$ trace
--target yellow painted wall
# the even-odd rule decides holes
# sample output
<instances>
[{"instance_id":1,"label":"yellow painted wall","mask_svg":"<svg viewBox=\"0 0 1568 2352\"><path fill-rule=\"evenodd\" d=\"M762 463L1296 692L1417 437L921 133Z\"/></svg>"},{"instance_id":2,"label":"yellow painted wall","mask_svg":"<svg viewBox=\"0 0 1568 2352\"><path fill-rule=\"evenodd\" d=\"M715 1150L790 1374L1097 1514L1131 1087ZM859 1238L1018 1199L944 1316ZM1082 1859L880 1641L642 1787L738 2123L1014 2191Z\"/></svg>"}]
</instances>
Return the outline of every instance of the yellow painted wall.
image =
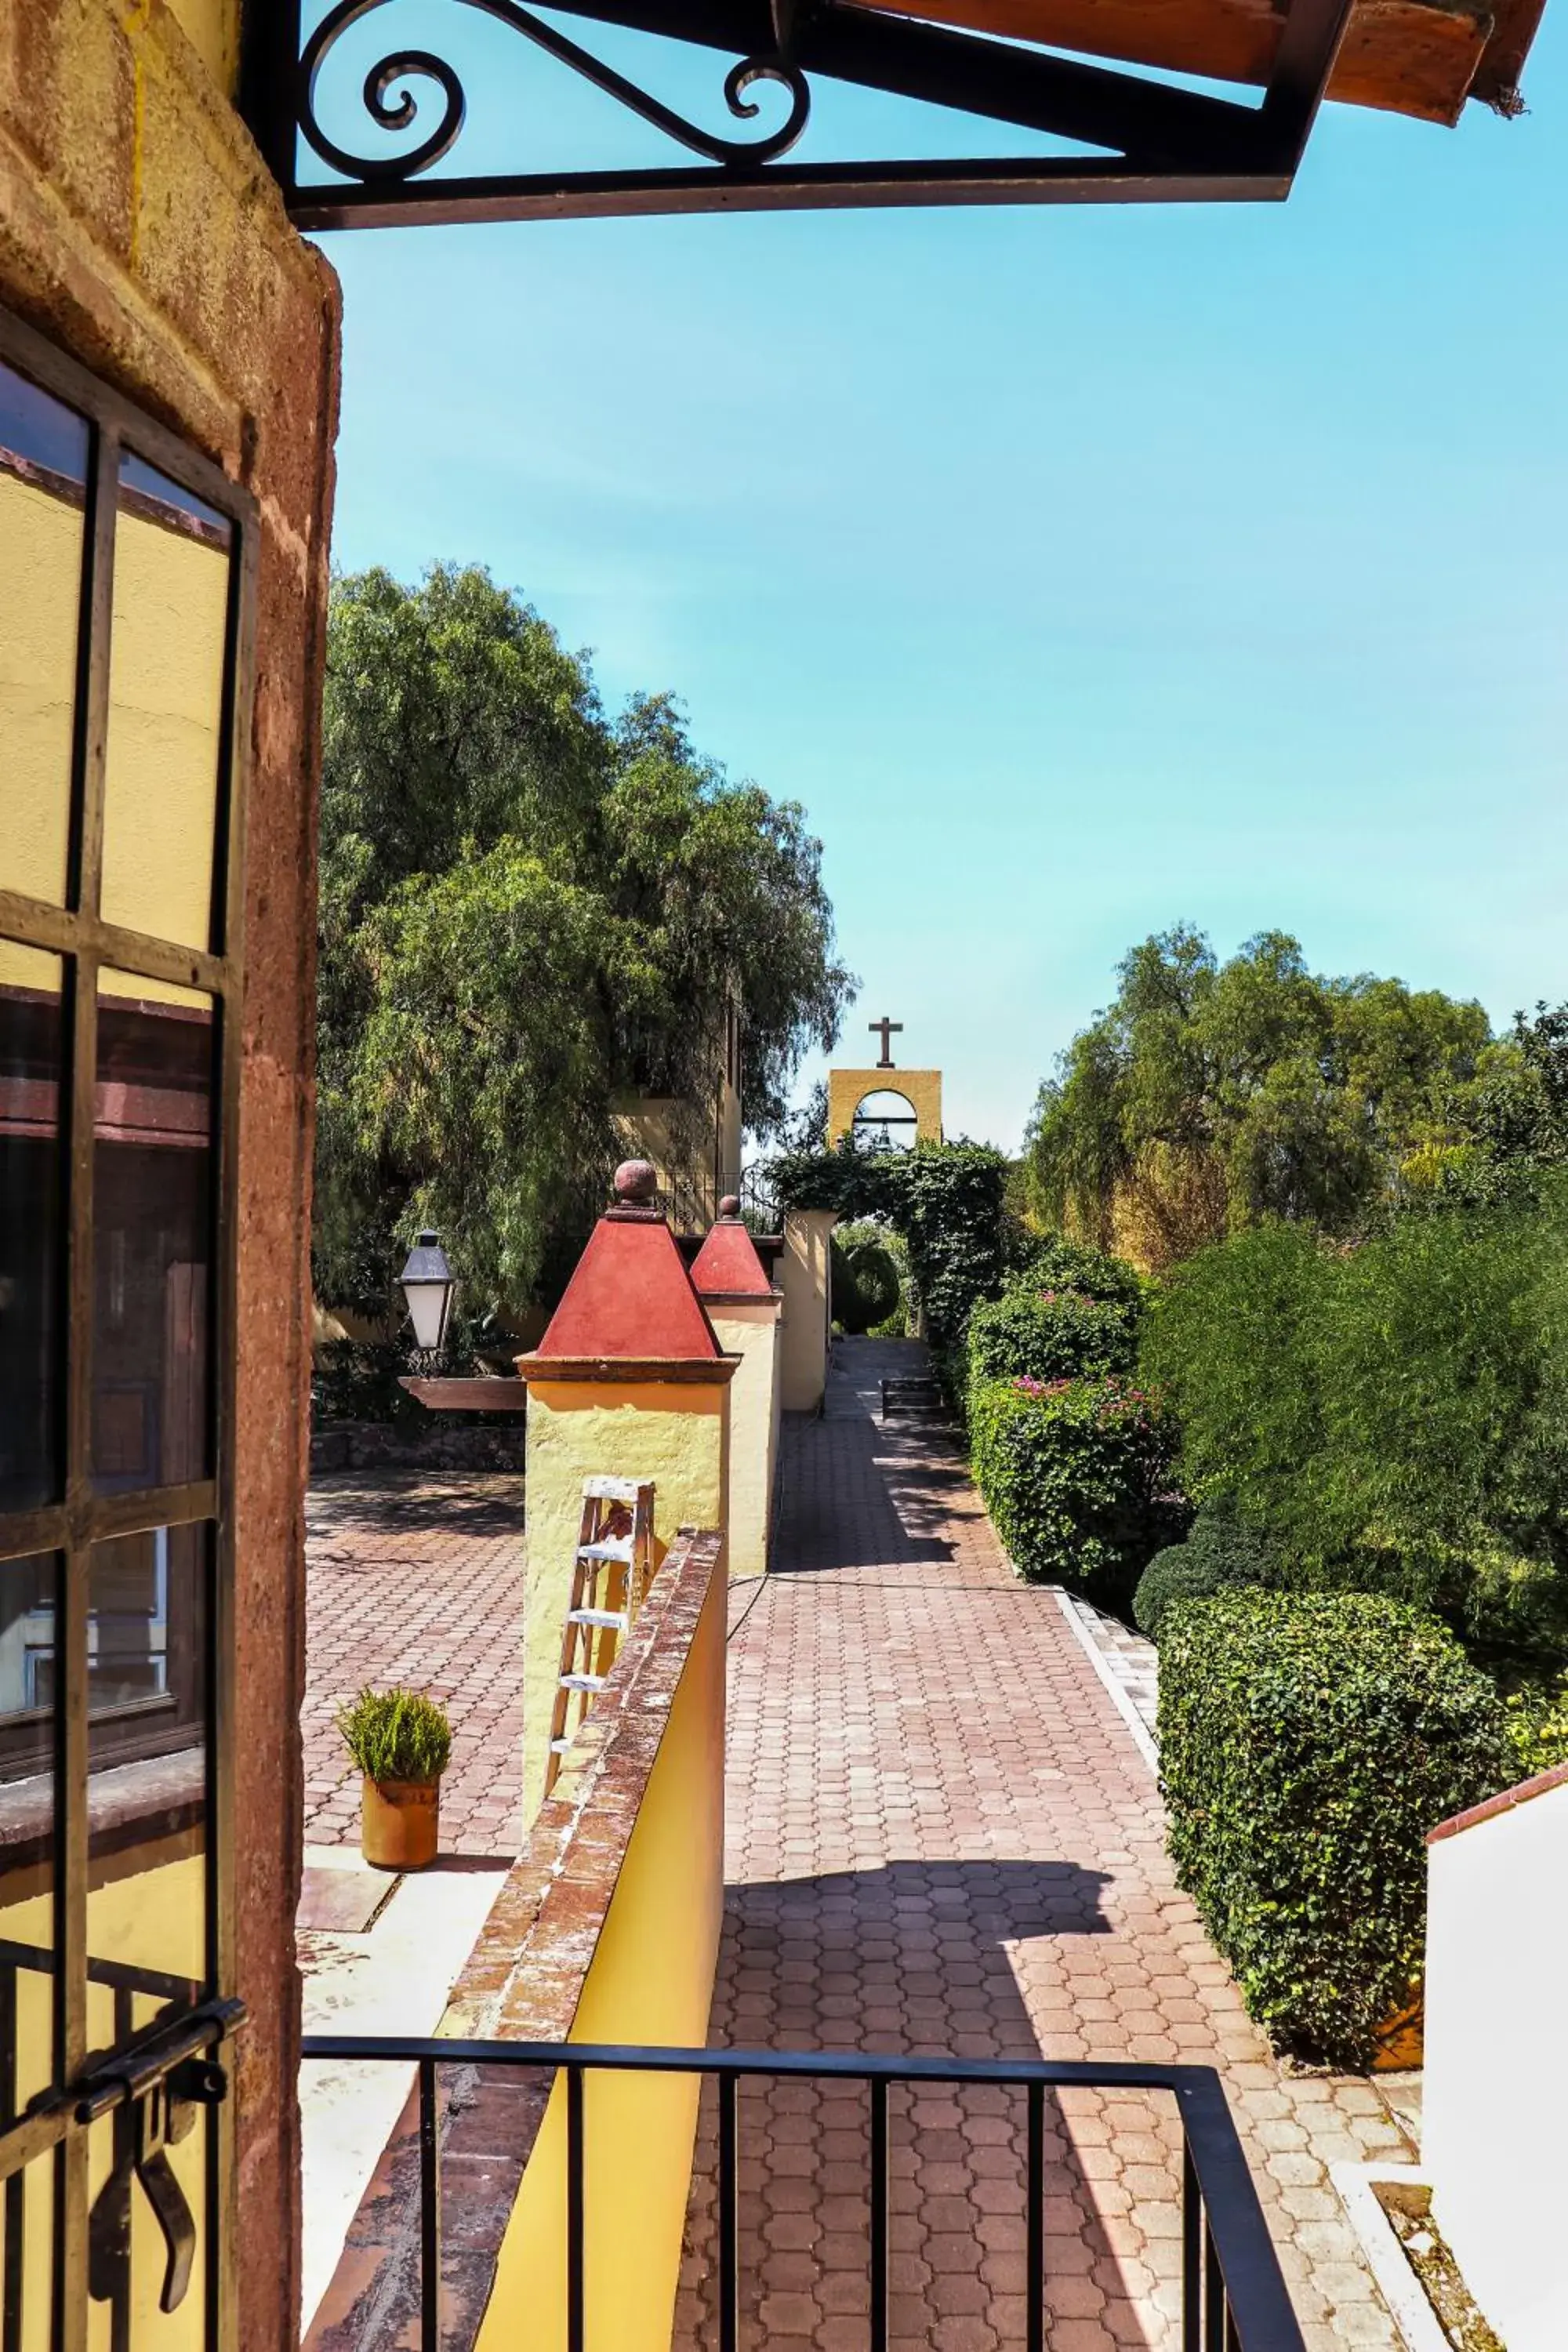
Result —
<instances>
[{"instance_id":1,"label":"yellow painted wall","mask_svg":"<svg viewBox=\"0 0 1568 2352\"><path fill-rule=\"evenodd\" d=\"M740 1095L726 1078L719 1078L714 1098L704 1106L669 1097L625 1096L616 1105L615 1121L621 1147L627 1155L647 1159L658 1171L660 1192L668 1203L672 1224L679 1231L703 1232L717 1215L719 1201L728 1192L738 1192L741 1178L742 1126Z\"/></svg>"},{"instance_id":2,"label":"yellow painted wall","mask_svg":"<svg viewBox=\"0 0 1568 2352\"><path fill-rule=\"evenodd\" d=\"M196 948L208 946L229 563L227 553L123 510L116 528L101 905L106 919Z\"/></svg>"},{"instance_id":3,"label":"yellow painted wall","mask_svg":"<svg viewBox=\"0 0 1568 2352\"><path fill-rule=\"evenodd\" d=\"M822 1402L825 1387L829 1332L830 1285L830 1238L837 1218L831 1212L790 1210L784 1219L784 1248L779 1261L778 1276L784 1301L782 1339L782 1405L786 1412L816 1412Z\"/></svg>"},{"instance_id":4,"label":"yellow painted wall","mask_svg":"<svg viewBox=\"0 0 1568 2352\"><path fill-rule=\"evenodd\" d=\"M187 1853L153 1868L92 1885L89 1896L89 1946L94 1958L117 1959L199 1979L205 1974L205 1864L202 1855ZM166 2315L158 2309L164 2259L163 2240L145 2198L138 2192L132 2198L132 2322L136 2352L200 2352L203 2343L204 2179L206 2114L186 2139L169 2145L169 2158L198 2221L198 2254L187 2297L176 2312ZM24 2352L47 2346L51 2218L47 2159L32 2164L27 2172L24 2301ZM47 2085L50 2035L47 1979L28 1971L18 1974L19 2095L23 2101ZM51 1897L36 1894L0 1908L0 1937L47 1948L51 1938ZM107 1987L89 1986L89 2046L104 2049L113 2042L113 1994ZM113 2125L108 2117L91 2127L89 2152L90 2195L95 2198L112 2168ZM89 2352L110 2352L112 2314L108 2304L89 2304ZM153 2021L163 2004L153 1998L136 1997L133 2020L138 2028Z\"/></svg>"},{"instance_id":5,"label":"yellow painted wall","mask_svg":"<svg viewBox=\"0 0 1568 2352\"><path fill-rule=\"evenodd\" d=\"M692 2047L705 2043L722 1910L725 1580L714 1576L568 2038L576 2042ZM592 2352L666 2352L670 2341L700 2091L692 2077L591 2077L585 2094L585 2322ZM503 2242L477 2352L562 2352L565 2345L565 2121L563 2084L558 2081Z\"/></svg>"},{"instance_id":6,"label":"yellow painted wall","mask_svg":"<svg viewBox=\"0 0 1568 2352\"><path fill-rule=\"evenodd\" d=\"M542 1799L550 1727L586 1476L604 1475L655 1482L656 1560L682 1525L724 1529L729 1518L730 1412L728 1383L556 1381L530 1376L526 1453L526 1559L523 1641L523 1821L531 1824Z\"/></svg>"},{"instance_id":7,"label":"yellow painted wall","mask_svg":"<svg viewBox=\"0 0 1568 2352\"><path fill-rule=\"evenodd\" d=\"M10 472L0 472L0 756L4 805L0 822L0 886L57 904L63 904L67 866L71 751L83 538L83 509L27 484Z\"/></svg>"},{"instance_id":8,"label":"yellow painted wall","mask_svg":"<svg viewBox=\"0 0 1568 2352\"><path fill-rule=\"evenodd\" d=\"M183 944L208 945L228 570L226 554L132 514L122 513L117 522L102 901L108 919ZM0 470L0 886L57 904L63 902L68 824L70 756L82 548L82 509ZM207 1001L164 984L105 973L105 992L199 1005ZM37 987L38 978L0 969L0 979Z\"/></svg>"},{"instance_id":9,"label":"yellow painted wall","mask_svg":"<svg viewBox=\"0 0 1568 2352\"><path fill-rule=\"evenodd\" d=\"M831 1069L828 1074L827 1143L835 1145L850 1130L857 1108L868 1096L888 1091L906 1097L917 1118L916 1139L940 1142L942 1139L941 1071L871 1067L857 1069Z\"/></svg>"},{"instance_id":10,"label":"yellow painted wall","mask_svg":"<svg viewBox=\"0 0 1568 2352\"><path fill-rule=\"evenodd\" d=\"M775 1297L745 1303L710 1303L709 1313L721 1349L742 1359L731 1388L731 1415L727 1550L730 1579L759 1576L766 1571L781 1394L782 1300Z\"/></svg>"}]
</instances>

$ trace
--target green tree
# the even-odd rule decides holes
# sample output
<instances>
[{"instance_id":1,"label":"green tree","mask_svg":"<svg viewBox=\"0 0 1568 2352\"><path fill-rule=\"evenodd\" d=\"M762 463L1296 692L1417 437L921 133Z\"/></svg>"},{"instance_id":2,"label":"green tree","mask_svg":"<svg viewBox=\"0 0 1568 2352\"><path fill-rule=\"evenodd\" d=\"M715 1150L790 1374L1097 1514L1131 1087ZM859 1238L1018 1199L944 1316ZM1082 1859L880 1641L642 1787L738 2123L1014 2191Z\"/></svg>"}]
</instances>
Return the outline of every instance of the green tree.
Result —
<instances>
[{"instance_id":1,"label":"green tree","mask_svg":"<svg viewBox=\"0 0 1568 2352\"><path fill-rule=\"evenodd\" d=\"M1568 1003L1551 1008L1542 1001L1531 1017L1517 1012L1510 1034L1485 1049L1473 1081L1456 1089L1450 1106L1450 1125L1458 1140L1433 1142L1403 1163L1395 1207L1400 1210L1523 1203L1538 1195L1544 1172L1568 1161Z\"/></svg>"},{"instance_id":2,"label":"green tree","mask_svg":"<svg viewBox=\"0 0 1568 2352\"><path fill-rule=\"evenodd\" d=\"M710 1100L730 1008L740 1012L744 1121L765 1136L783 1119L791 1075L810 1045L831 1048L855 983L836 955L832 910L803 813L695 754L669 697L639 698L608 719L584 657L569 654L541 617L479 569L438 565L411 590L377 569L335 583L330 617L321 816L316 1272L322 1294L349 1302L383 1300L401 1236L423 1221L438 1225L468 1282L470 1303L521 1303L581 1236L616 1154L611 1106L628 1088Z\"/></svg>"},{"instance_id":3,"label":"green tree","mask_svg":"<svg viewBox=\"0 0 1568 2352\"><path fill-rule=\"evenodd\" d=\"M1297 941L1281 932L1262 932L1222 964L1203 934L1180 926L1131 950L1120 965L1118 995L1061 1056L1057 1075L1041 1087L1027 1147L1034 1208L1046 1223L1069 1225L1158 1267L1228 1232L1269 1216L1310 1223L1335 1234L1352 1230L1389 1187L1398 1163L1417 1146L1447 1136L1458 1092L1474 1083L1490 1036L1482 1007L1370 975L1330 979L1310 973Z\"/></svg>"},{"instance_id":4,"label":"green tree","mask_svg":"<svg viewBox=\"0 0 1568 2352\"><path fill-rule=\"evenodd\" d=\"M1250 1229L1198 1255L1174 1272L1152 1300L1142 1332L1140 1370L1170 1401L1181 1429L1180 1477L1195 1501L1231 1501L1246 1522L1278 1540L1286 1576L1381 1589L1436 1608L1468 1632L1511 1645L1557 1643L1568 1616L1568 1179L1556 1173L1532 1202L1398 1219L1353 1249L1279 1222Z\"/></svg>"}]
</instances>

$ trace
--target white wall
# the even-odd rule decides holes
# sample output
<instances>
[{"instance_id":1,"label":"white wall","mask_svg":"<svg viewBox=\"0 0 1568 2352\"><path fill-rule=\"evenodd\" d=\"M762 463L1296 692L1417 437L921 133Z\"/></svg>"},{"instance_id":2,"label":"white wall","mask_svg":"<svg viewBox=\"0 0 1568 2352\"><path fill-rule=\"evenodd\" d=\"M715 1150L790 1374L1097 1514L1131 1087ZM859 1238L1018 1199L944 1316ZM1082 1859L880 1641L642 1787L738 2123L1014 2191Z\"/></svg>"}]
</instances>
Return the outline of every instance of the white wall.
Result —
<instances>
[{"instance_id":1,"label":"white wall","mask_svg":"<svg viewBox=\"0 0 1568 2352\"><path fill-rule=\"evenodd\" d=\"M1433 2211L1479 2305L1510 2352L1563 2352L1568 2346L1568 2002L1564 1999L1564 1964L1568 1955L1568 1783L1564 1781L1429 1845L1422 2169L1433 2186Z\"/></svg>"}]
</instances>

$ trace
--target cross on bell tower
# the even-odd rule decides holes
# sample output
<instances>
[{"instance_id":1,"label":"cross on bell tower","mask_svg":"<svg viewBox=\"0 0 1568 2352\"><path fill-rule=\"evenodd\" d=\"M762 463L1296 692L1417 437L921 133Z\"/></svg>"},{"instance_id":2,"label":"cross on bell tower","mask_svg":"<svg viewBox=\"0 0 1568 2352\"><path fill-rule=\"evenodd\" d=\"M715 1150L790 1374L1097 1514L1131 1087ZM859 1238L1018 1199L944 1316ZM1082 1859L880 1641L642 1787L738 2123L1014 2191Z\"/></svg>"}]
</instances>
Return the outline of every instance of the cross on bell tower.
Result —
<instances>
[{"instance_id":1,"label":"cross on bell tower","mask_svg":"<svg viewBox=\"0 0 1568 2352\"><path fill-rule=\"evenodd\" d=\"M890 1068L894 1066L890 1050L890 1037L892 1034L900 1034L904 1024L891 1020L885 1016L879 1021L875 1021L868 1024L870 1033L881 1035L881 1053L877 1068Z\"/></svg>"}]
</instances>

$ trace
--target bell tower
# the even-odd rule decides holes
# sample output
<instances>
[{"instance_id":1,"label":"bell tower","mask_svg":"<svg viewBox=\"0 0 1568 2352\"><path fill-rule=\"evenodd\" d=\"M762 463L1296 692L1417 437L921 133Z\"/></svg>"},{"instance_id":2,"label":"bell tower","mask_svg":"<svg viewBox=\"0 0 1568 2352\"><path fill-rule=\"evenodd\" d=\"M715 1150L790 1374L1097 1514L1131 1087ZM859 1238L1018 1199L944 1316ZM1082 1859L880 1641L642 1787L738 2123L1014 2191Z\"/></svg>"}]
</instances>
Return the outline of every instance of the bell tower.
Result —
<instances>
[{"instance_id":1,"label":"bell tower","mask_svg":"<svg viewBox=\"0 0 1568 2352\"><path fill-rule=\"evenodd\" d=\"M880 1058L873 1066L829 1070L827 1141L833 1147L852 1132L873 1148L905 1149L921 1140L942 1141L942 1071L902 1067L895 1063L891 1050L892 1036L902 1033L904 1024L885 1016L867 1025L880 1041Z\"/></svg>"}]
</instances>

